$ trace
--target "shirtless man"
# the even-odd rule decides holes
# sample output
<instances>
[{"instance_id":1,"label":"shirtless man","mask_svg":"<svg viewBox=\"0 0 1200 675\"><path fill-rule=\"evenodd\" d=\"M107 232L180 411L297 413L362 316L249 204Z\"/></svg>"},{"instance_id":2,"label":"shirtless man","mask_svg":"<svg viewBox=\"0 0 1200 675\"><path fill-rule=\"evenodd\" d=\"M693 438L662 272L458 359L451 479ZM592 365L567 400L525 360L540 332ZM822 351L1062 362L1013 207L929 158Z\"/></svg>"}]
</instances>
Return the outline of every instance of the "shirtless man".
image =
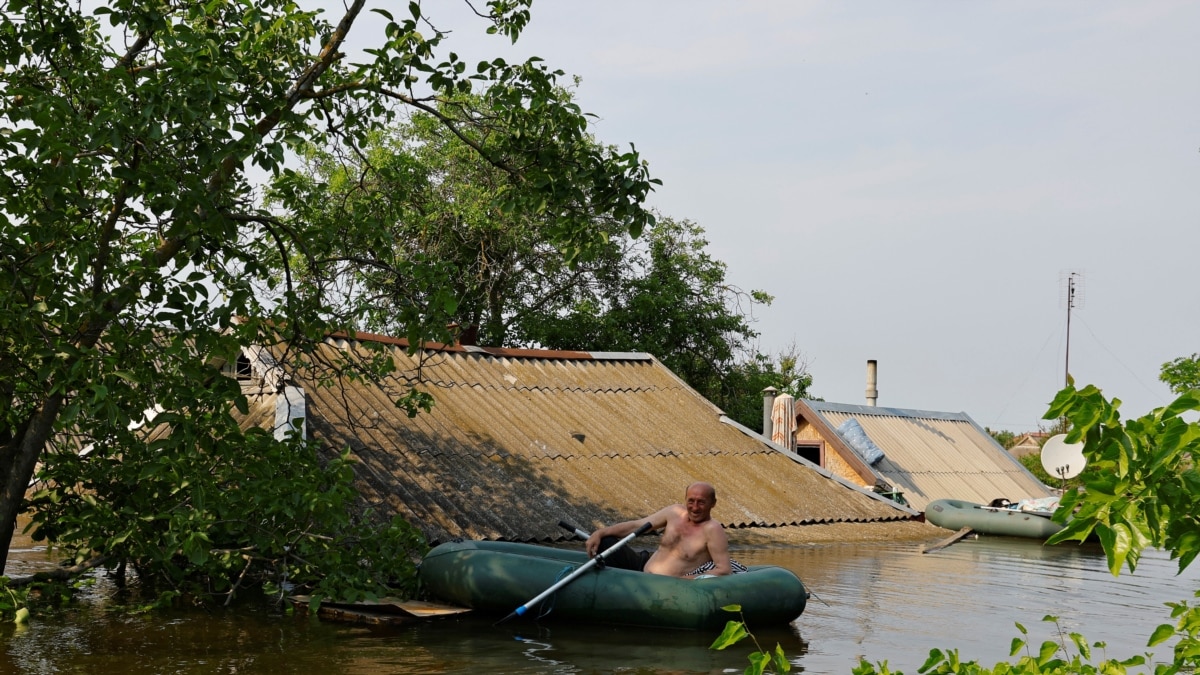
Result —
<instances>
[{"instance_id":1,"label":"shirtless man","mask_svg":"<svg viewBox=\"0 0 1200 675\"><path fill-rule=\"evenodd\" d=\"M728 550L728 540L722 524L712 519L710 513L716 502L715 488L710 483L698 482L688 486L685 495L685 503L668 506L646 518L622 522L598 529L588 537L586 548L590 558L616 541L634 532L645 523L650 522L652 531L663 530L659 548L652 554L627 550L617 550L605 560L611 566L645 571L649 573L688 578L698 577L693 572L710 561L714 565L701 573L708 575L727 575L733 573Z\"/></svg>"}]
</instances>

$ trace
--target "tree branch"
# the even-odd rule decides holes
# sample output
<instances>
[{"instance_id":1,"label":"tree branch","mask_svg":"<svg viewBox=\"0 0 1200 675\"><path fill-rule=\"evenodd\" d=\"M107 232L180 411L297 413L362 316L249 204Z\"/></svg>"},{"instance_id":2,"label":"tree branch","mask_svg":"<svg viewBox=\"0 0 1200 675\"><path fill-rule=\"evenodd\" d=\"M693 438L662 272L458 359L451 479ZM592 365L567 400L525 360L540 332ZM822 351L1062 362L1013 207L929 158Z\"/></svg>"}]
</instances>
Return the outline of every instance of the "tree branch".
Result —
<instances>
[{"instance_id":1,"label":"tree branch","mask_svg":"<svg viewBox=\"0 0 1200 675\"><path fill-rule=\"evenodd\" d=\"M431 99L416 98L400 92L381 87L370 87L376 92L395 99L425 112L436 118L446 128L464 143L473 149L490 164L514 177L519 177L520 173L516 168L509 164L495 158L479 143L463 134L457 126L457 121L444 114L434 106L426 102Z\"/></svg>"},{"instance_id":2,"label":"tree branch","mask_svg":"<svg viewBox=\"0 0 1200 675\"><path fill-rule=\"evenodd\" d=\"M53 581L64 581L95 568L107 561L108 557L101 554L71 567L61 568L46 572L39 572L29 576L13 578L9 583L9 587L22 587L36 582Z\"/></svg>"},{"instance_id":3,"label":"tree branch","mask_svg":"<svg viewBox=\"0 0 1200 675\"><path fill-rule=\"evenodd\" d=\"M133 45L131 45L127 51L115 64L113 68L124 69L130 72L136 72L131 67L135 59L145 48L150 42L152 33L148 31L139 34Z\"/></svg>"},{"instance_id":4,"label":"tree branch","mask_svg":"<svg viewBox=\"0 0 1200 675\"><path fill-rule=\"evenodd\" d=\"M130 179L123 179L115 196L109 214L100 230L96 257L92 265L93 271L92 294L94 298L98 300L103 292L103 278L110 254L113 236L116 230L116 226L128 200ZM140 144L136 143L133 146L133 157L130 163L130 169L135 171L140 161Z\"/></svg>"},{"instance_id":5,"label":"tree branch","mask_svg":"<svg viewBox=\"0 0 1200 675\"><path fill-rule=\"evenodd\" d=\"M316 80L330 68L338 56L340 47L346 38L356 18L365 4L365 0L356 0L348 8L337 26L313 63L297 78L284 101L276 110L266 115L255 124L252 138L257 139L264 137L277 126L286 111L290 110L311 91ZM232 176L244 158L242 153L230 152L222 162L220 167L208 180L209 193L214 193ZM171 237L162 241L152 256L157 267L165 266L183 248L184 240L180 237Z\"/></svg>"}]
</instances>

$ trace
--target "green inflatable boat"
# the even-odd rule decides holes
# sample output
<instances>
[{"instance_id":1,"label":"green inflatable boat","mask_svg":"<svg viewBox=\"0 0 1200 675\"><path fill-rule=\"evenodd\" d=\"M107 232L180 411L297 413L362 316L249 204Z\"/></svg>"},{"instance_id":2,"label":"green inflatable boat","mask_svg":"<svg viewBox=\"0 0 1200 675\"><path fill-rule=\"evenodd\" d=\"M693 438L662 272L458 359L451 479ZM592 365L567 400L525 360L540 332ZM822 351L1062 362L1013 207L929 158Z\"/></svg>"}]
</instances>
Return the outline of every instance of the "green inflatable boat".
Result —
<instances>
[{"instance_id":1,"label":"green inflatable boat","mask_svg":"<svg viewBox=\"0 0 1200 675\"><path fill-rule=\"evenodd\" d=\"M727 621L739 619L737 615L720 609L733 603L741 606L744 619L750 628L789 623L804 611L808 595L801 580L789 570L774 566L751 566L746 573L695 579L683 579L607 567L589 569L528 611L527 618L698 630L721 630ZM466 541L440 544L425 556L418 570L422 588L431 598L488 613L505 614L517 609L589 561L585 552L510 542Z\"/></svg>"},{"instance_id":2,"label":"green inflatable boat","mask_svg":"<svg viewBox=\"0 0 1200 675\"><path fill-rule=\"evenodd\" d=\"M984 534L1045 539L1061 530L1063 526L1050 520L1051 511L1029 511L1008 507L992 507L956 499L940 499L929 503L925 512L925 518L929 523L952 530L970 527L973 531Z\"/></svg>"}]
</instances>

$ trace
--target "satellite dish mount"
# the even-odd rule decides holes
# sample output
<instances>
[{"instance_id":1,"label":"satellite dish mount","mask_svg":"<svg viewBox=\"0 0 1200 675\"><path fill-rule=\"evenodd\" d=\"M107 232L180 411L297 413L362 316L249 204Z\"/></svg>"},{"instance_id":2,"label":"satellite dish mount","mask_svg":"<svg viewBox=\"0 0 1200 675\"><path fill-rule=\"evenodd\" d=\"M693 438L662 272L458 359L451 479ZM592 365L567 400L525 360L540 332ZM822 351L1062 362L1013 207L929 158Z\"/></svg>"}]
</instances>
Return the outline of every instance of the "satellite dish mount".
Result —
<instances>
[{"instance_id":1,"label":"satellite dish mount","mask_svg":"<svg viewBox=\"0 0 1200 675\"><path fill-rule=\"evenodd\" d=\"M1065 490L1065 481L1080 474L1088 462L1083 454L1083 442L1069 444L1065 442L1066 434L1058 434L1048 439L1043 446L1041 453L1041 463L1046 472L1059 477L1061 482L1060 488Z\"/></svg>"}]
</instances>

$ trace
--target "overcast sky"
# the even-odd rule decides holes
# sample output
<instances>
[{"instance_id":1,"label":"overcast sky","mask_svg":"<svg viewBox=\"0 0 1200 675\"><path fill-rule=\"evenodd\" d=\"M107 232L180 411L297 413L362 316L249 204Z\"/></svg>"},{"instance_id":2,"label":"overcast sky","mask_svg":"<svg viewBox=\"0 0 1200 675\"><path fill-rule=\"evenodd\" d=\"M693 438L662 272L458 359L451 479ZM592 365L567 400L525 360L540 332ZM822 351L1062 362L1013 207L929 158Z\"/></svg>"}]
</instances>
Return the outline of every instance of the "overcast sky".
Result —
<instances>
[{"instance_id":1,"label":"overcast sky","mask_svg":"<svg viewBox=\"0 0 1200 675\"><path fill-rule=\"evenodd\" d=\"M966 413L984 427L1033 431L1063 381L1067 341L1064 275L1080 271L1079 298L1071 315L1070 370L1080 385L1091 383L1123 401L1123 417L1139 416L1173 398L1157 377L1162 363L1200 350L1200 48L1200 1L985 2L649 0L535 2L532 22L514 51L470 22L448 21L452 45L467 58L535 54L581 80L577 101L599 117L594 131L603 143L635 144L663 183L650 203L671 217L691 219L706 229L711 255L727 263L729 283L774 294L774 304L754 310L762 351L776 352L793 342L808 360L815 396L842 403L864 404L866 361L878 360L880 406ZM433 16L448 16L449 7L424 3Z\"/></svg>"}]
</instances>

